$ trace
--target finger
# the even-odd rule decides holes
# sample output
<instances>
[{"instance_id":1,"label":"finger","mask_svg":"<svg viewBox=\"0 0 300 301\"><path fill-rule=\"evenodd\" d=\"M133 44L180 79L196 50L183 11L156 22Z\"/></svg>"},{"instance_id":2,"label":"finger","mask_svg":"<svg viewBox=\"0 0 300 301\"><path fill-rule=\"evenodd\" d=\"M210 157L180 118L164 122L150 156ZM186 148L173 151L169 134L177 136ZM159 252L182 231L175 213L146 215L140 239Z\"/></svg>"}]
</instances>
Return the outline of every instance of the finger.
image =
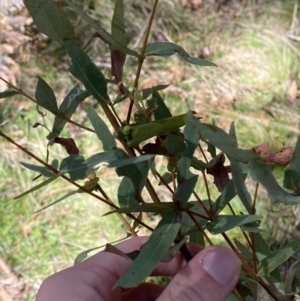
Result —
<instances>
[{"instance_id":1,"label":"finger","mask_svg":"<svg viewBox=\"0 0 300 301\"><path fill-rule=\"evenodd\" d=\"M148 301L155 300L160 296L162 292L165 288L161 286L155 284L149 283L142 283L142 284L137 287L138 288L131 289L123 294L122 297L122 301L130 301L134 300L143 301Z\"/></svg>"},{"instance_id":2,"label":"finger","mask_svg":"<svg viewBox=\"0 0 300 301\"><path fill-rule=\"evenodd\" d=\"M173 260L169 262L163 262L159 263L157 267L154 270L151 275L154 276L174 276L186 263L186 261L180 252L173 258ZM115 246L124 253L128 253L135 250L139 250L147 241L150 238L146 236L144 237L135 237L117 244ZM203 247L199 245L191 243L187 243L187 246L193 258L199 251L203 250ZM98 255L100 254L102 253L98 253ZM95 261L97 260L95 257Z\"/></svg>"},{"instance_id":3,"label":"finger","mask_svg":"<svg viewBox=\"0 0 300 301\"><path fill-rule=\"evenodd\" d=\"M225 301L233 290L239 278L240 274L241 265L240 261L235 254L230 248L221 245L207 248L200 252L178 272L157 300L158 301L196 300L207 301Z\"/></svg>"}]
</instances>

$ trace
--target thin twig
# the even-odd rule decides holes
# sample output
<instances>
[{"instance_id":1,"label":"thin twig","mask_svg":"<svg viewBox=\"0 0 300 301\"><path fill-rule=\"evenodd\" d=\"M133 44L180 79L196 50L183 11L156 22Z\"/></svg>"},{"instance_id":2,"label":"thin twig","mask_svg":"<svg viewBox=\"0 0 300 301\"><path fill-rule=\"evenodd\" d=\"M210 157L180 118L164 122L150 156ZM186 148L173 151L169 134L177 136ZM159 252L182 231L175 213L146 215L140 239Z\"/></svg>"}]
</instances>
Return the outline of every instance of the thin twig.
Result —
<instances>
[{"instance_id":1,"label":"thin twig","mask_svg":"<svg viewBox=\"0 0 300 301\"><path fill-rule=\"evenodd\" d=\"M138 86L139 79L143 63L145 58L144 59L145 52L147 45L150 33L154 18L156 10L158 4L158 0L155 0L153 6L149 19L148 25L146 31L145 36L140 54L141 57L138 62L138 65L134 82L134 89L137 90ZM132 111L133 105L133 101L131 98L126 120L129 123Z\"/></svg>"}]
</instances>

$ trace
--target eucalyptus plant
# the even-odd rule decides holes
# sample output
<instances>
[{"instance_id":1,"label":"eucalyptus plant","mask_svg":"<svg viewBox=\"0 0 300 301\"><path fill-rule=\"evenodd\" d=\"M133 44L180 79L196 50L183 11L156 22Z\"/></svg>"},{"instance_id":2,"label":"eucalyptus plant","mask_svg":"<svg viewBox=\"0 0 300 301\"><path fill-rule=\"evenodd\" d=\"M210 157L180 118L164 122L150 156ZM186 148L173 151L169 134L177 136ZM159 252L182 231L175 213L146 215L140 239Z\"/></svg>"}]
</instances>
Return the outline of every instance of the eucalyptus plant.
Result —
<instances>
[{"instance_id":1,"label":"eucalyptus plant","mask_svg":"<svg viewBox=\"0 0 300 301\"><path fill-rule=\"evenodd\" d=\"M184 114L174 116L160 93L169 86L163 84L144 89L139 89L139 80L145 59L151 56L168 57L176 54L186 63L200 67L215 67L215 63L192 56L181 46L171 42L147 42L159 0L154 1L141 49L137 50L129 48L126 37L125 16L123 0L116 0L110 33L70 0L51 1L23 0L39 31L61 45L70 59L69 72L78 82L58 105L55 93L43 78L39 77L34 97L3 79L10 86L9 90L0 92L0 99L18 94L22 95L37 105L37 114L43 115L41 107L53 115L53 125L45 139L49 146L59 144L66 149L68 155L60 161L56 159L50 163L40 158L0 131L0 135L37 161L36 165L23 162L19 164L40 176L39 183L16 197L21 198L59 179L73 184L75 188L40 211L78 193L88 194L108 205L108 214L118 214L127 227L128 235L138 236L137 226L144 227L153 232L141 250L128 255L134 262L115 285L125 288L135 287L145 280L159 262L171 260L176 252L181 252L187 261L192 259L185 242L189 241L206 246L211 244L211 235L221 234L240 259L244 269L239 284L228 300L261 300L267 296L275 300L286 300L298 292L300 288L298 265L293 265L285 276L280 274L279 266L300 249L300 240L294 241L273 254L261 234L260 223L262 217L256 214L257 195L251 196L245 181L248 176L266 189L273 204L282 203L288 206L300 203L300 139L294 149L284 148L272 154L266 146L252 149L239 148L233 122L228 132L214 125L202 122L196 112L189 110ZM97 38L108 45L111 58L111 78L106 78L87 53L66 14L70 9L89 26L92 38ZM84 130L94 133L102 145L102 151L86 157L83 150L79 150L74 139L60 136L67 122ZM101 184L101 173L97 167L104 162L121 178L117 193L117 205L110 200ZM131 87L123 81L123 70L128 56L137 61L137 70L126 70L136 75ZM234 198L238 198L245 210L237 215L231 207L231 215L223 215L223 210ZM71 119L78 108L83 109L93 128L89 128ZM226 232L237 227L241 230L247 242L246 246L229 238ZM154 212L160 216L160 220L154 229L143 220L142 212ZM283 185L279 184L272 173L271 164L281 165L284 169ZM157 156L165 157L168 163L165 174L160 174L155 164ZM219 195L215 200L210 197L207 174L213 175L214 183ZM204 181L208 199L202 200L194 189L199 181ZM170 194L170 201L161 200L157 192L159 185L165 186ZM126 119L122 121L115 108L121 103L127 108ZM76 262L83 260L91 249L78 255ZM152 202L145 202L144 190L148 191ZM89 103L92 98L100 105L97 110ZM158 181L148 181L151 173ZM124 219L124 214L132 220L132 225ZM114 248L109 244L106 251L114 252ZM1 122L6 118L1 114Z\"/></svg>"}]
</instances>

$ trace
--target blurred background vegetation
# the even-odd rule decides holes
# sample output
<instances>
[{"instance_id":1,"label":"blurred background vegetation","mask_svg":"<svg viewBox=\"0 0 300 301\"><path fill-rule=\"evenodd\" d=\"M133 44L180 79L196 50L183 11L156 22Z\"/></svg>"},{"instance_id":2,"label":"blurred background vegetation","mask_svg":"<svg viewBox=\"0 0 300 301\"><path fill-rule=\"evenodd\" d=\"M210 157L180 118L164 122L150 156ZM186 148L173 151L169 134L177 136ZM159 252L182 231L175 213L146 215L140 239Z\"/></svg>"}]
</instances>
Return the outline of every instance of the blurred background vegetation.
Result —
<instances>
[{"instance_id":1,"label":"blurred background vegetation","mask_svg":"<svg viewBox=\"0 0 300 301\"><path fill-rule=\"evenodd\" d=\"M282 147L294 145L299 132L300 34L298 0L161 0L158 9L150 41L172 41L181 45L192 55L210 60L217 64L218 68L201 68L186 65L175 56L169 59L157 58L148 58L144 66L140 83L141 88L172 83L164 92L165 100L174 114L185 113L187 101L204 120L228 130L230 123L234 120L240 145L245 148L251 148L268 141L272 150L278 150ZM32 213L73 188L61 181L19 200L12 199L32 186L35 175L20 166L19 161L31 162L30 158L1 138L0 189L0 300L32 300L42 280L54 272L72 264L76 255L87 249L126 237L126 231L117 216L101 217L110 208L85 195L74 196L38 214ZM61 48L38 32L20 1L0 0L0 75L33 96L38 76L42 76L50 85L55 92L58 100L62 100L75 82L68 73L68 60ZM32 127L40 119L35 106L28 99L17 97L0 100L4 109L5 121L1 129L19 144L33 152L41 158L46 159L47 142L45 129ZM259 194L258 212L264 216L262 226L265 230L264 235L275 246L299 236L299 208L271 207L266 193L260 187ZM124 0L126 7L126 23L130 47L137 49L141 46L152 1ZM109 31L114 4L114 0L74 0ZM100 151L98 143L94 136L69 125L63 134L75 139L78 146L87 155ZM110 57L106 44L93 40L86 50L107 77L110 72ZM112 200L116 201L116 189L118 181L112 170L101 167L101 183ZM68 12L82 43L87 43L93 34L86 25L73 14ZM125 80L128 85L134 80L136 61L128 57L125 69ZM67 155L60 147L52 146L51 151L53 157L62 158ZM87 123L84 113L79 110L74 117L77 122ZM199 183L200 196L206 197L204 185ZM117 108L120 115L128 103L122 103ZM241 210L238 200L233 201L236 212ZM234 230L232 236L242 240L241 234ZM280 179L282 170L275 167L274 171ZM157 192L167 199L166 190L162 189ZM6 90L6 85L0 81L0 91ZM247 180L253 194L255 185ZM45 118L51 125L52 117L48 114Z\"/></svg>"}]
</instances>

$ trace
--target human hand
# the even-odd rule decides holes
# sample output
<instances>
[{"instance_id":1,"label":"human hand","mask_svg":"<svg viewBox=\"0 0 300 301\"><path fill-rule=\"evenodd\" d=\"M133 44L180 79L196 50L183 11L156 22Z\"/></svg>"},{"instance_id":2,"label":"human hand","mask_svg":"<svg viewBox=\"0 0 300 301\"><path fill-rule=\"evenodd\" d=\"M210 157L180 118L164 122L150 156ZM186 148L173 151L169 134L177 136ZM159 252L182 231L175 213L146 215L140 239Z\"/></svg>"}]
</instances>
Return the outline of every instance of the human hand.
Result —
<instances>
[{"instance_id":1,"label":"human hand","mask_svg":"<svg viewBox=\"0 0 300 301\"><path fill-rule=\"evenodd\" d=\"M132 289L123 289L119 287L113 290L112 288L124 271L131 265L132 261L116 254L105 252L101 252L82 262L76 265L51 276L44 281L36 297L36 301L130 301L134 300L143 301L148 301L152 300L161 301L186 301L190 300L213 301L225 301L235 287L240 275L240 262L232 250L225 246L214 246L203 249L198 245L187 243L188 247L193 257L187 264L180 253L172 261L165 263L160 263L152 273L153 276L169 276L173 277L169 285L165 288L154 284L144 283L137 287ZM139 250L143 244L147 241L148 237L135 237L120 243L115 246L124 253L128 253L135 250Z\"/></svg>"}]
</instances>

